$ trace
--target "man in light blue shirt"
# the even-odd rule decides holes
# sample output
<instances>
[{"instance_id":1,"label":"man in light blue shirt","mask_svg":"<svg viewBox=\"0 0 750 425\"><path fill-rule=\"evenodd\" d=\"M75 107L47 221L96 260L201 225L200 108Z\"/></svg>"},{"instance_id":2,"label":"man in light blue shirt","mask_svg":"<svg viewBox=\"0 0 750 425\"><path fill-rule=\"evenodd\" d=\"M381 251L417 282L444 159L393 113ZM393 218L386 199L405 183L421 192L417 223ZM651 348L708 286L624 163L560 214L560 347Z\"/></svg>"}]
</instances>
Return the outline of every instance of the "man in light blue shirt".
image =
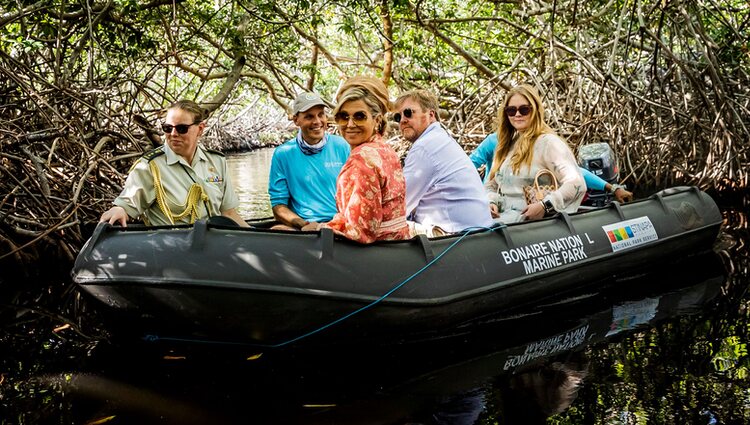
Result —
<instances>
[{"instance_id":1,"label":"man in light blue shirt","mask_svg":"<svg viewBox=\"0 0 750 425\"><path fill-rule=\"evenodd\" d=\"M293 121L299 128L296 138L287 141L275 149L271 164L268 190L273 213L276 220L283 225L273 227L277 229L298 230L309 224L329 221L336 213L336 180L341 169L349 156L350 146L342 137L326 133L327 126L326 105L316 93L301 93L293 102Z\"/></svg>"},{"instance_id":2,"label":"man in light blue shirt","mask_svg":"<svg viewBox=\"0 0 750 425\"><path fill-rule=\"evenodd\" d=\"M623 186L618 184L611 184L591 172L585 168L579 167L586 183L587 189L591 190L604 191L612 194L618 202L623 203L632 201L634 195ZM494 152L498 142L496 131L487 136L471 153L470 158L475 168L479 169L483 165L485 166L484 173L484 181L486 184L493 162L494 156Z\"/></svg>"},{"instance_id":3,"label":"man in light blue shirt","mask_svg":"<svg viewBox=\"0 0 750 425\"><path fill-rule=\"evenodd\" d=\"M398 122L403 137L413 143L405 158L404 173L406 181L406 199L407 215L414 233L422 233L431 236L459 232L465 229L475 227L488 227L493 224L486 195L480 178L468 157L455 140L443 129L438 121L438 106L436 97L426 90L415 90L403 94L396 100L394 120Z\"/></svg>"}]
</instances>

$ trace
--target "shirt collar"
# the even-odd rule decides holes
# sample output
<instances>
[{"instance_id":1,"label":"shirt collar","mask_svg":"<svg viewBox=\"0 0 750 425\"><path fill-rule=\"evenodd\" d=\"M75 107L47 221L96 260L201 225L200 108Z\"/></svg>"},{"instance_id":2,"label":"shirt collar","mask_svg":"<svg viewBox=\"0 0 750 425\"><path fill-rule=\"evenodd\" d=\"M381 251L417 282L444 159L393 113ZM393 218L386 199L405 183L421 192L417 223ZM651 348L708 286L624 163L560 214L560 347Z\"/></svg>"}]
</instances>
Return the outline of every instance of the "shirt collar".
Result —
<instances>
[{"instance_id":1,"label":"shirt collar","mask_svg":"<svg viewBox=\"0 0 750 425\"><path fill-rule=\"evenodd\" d=\"M429 133L435 129L440 127L440 123L437 121L435 121L427 127L417 139L415 143L418 141L423 139L427 137L428 133Z\"/></svg>"},{"instance_id":2,"label":"shirt collar","mask_svg":"<svg viewBox=\"0 0 750 425\"><path fill-rule=\"evenodd\" d=\"M321 152L326 145L327 141L328 134L324 132L324 135L320 142L313 146L309 144L303 139L301 129L298 132L296 140L301 151L306 155L313 155Z\"/></svg>"},{"instance_id":3,"label":"shirt collar","mask_svg":"<svg viewBox=\"0 0 750 425\"><path fill-rule=\"evenodd\" d=\"M173 165L181 162L186 165L191 166L193 164L188 164L186 160L172 151L168 144L169 143L165 143L162 145L166 155L166 163L169 165ZM202 161L208 160L207 159L206 155L200 143L197 146L196 152L194 158L195 159Z\"/></svg>"}]
</instances>

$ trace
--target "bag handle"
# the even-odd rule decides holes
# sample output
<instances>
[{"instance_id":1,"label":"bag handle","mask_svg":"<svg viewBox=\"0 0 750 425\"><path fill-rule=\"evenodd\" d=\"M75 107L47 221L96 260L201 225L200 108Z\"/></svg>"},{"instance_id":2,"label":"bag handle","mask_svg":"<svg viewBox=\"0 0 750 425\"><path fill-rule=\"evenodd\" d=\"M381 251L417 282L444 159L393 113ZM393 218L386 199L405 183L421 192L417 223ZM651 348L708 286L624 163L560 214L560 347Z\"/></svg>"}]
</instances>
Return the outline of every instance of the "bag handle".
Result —
<instances>
[{"instance_id":1,"label":"bag handle","mask_svg":"<svg viewBox=\"0 0 750 425\"><path fill-rule=\"evenodd\" d=\"M553 172L548 169L544 168L539 170L536 174L534 178L535 196L536 194L537 201L542 201L544 197L544 192L540 188L539 182L539 178L547 173L551 177L554 188L553 191L555 191L559 188L557 179Z\"/></svg>"}]
</instances>

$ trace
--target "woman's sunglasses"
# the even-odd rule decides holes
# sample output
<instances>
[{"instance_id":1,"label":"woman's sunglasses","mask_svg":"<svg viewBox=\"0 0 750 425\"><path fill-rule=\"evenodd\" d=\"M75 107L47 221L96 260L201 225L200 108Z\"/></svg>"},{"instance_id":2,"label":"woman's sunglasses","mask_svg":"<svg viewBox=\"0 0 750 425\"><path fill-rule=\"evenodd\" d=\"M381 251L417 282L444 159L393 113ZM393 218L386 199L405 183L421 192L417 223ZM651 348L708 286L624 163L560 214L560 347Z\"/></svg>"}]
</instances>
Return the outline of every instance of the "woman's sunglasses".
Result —
<instances>
[{"instance_id":1,"label":"woman's sunglasses","mask_svg":"<svg viewBox=\"0 0 750 425\"><path fill-rule=\"evenodd\" d=\"M175 125L167 124L163 124L162 127L163 132L167 134L171 134L173 129L176 129L178 134L186 134L189 130L190 127L194 125L199 124L199 122L195 122L197 123L187 124L181 124Z\"/></svg>"},{"instance_id":2,"label":"woman's sunglasses","mask_svg":"<svg viewBox=\"0 0 750 425\"><path fill-rule=\"evenodd\" d=\"M519 107L512 106L506 107L504 110L505 114L509 117L511 117L515 116L518 111L522 115L520 116L525 116L529 114L532 110L531 106L527 105L523 105Z\"/></svg>"},{"instance_id":3,"label":"woman's sunglasses","mask_svg":"<svg viewBox=\"0 0 750 425\"><path fill-rule=\"evenodd\" d=\"M402 113L395 113L393 116L393 121L399 124L402 119L402 114L404 118L410 119L412 118L415 112L415 111L410 108L405 108Z\"/></svg>"},{"instance_id":4,"label":"woman's sunglasses","mask_svg":"<svg viewBox=\"0 0 750 425\"><path fill-rule=\"evenodd\" d=\"M337 124L341 126L346 126L351 119L356 126L363 123L370 117L367 113L363 111L359 111L354 113L350 116L347 112L339 112L335 114L334 119Z\"/></svg>"}]
</instances>

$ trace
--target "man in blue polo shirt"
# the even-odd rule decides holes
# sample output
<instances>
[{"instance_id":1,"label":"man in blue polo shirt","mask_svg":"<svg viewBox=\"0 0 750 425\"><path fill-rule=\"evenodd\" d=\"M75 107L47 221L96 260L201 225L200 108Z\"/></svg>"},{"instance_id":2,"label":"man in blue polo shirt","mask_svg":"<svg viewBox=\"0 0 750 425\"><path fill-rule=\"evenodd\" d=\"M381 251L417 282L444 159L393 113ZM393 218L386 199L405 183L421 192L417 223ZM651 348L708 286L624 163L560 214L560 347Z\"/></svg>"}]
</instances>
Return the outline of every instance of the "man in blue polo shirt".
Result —
<instances>
[{"instance_id":1,"label":"man in blue polo shirt","mask_svg":"<svg viewBox=\"0 0 750 425\"><path fill-rule=\"evenodd\" d=\"M306 92L296 97L292 105L293 113L292 119L299 128L296 138L287 141L275 149L271 164L268 190L274 218L282 225L273 228L288 230L298 230L311 223L320 223L329 221L336 213L336 179L349 154L350 146L342 137L327 134L327 117L325 111L326 105L316 93Z\"/></svg>"}]
</instances>

